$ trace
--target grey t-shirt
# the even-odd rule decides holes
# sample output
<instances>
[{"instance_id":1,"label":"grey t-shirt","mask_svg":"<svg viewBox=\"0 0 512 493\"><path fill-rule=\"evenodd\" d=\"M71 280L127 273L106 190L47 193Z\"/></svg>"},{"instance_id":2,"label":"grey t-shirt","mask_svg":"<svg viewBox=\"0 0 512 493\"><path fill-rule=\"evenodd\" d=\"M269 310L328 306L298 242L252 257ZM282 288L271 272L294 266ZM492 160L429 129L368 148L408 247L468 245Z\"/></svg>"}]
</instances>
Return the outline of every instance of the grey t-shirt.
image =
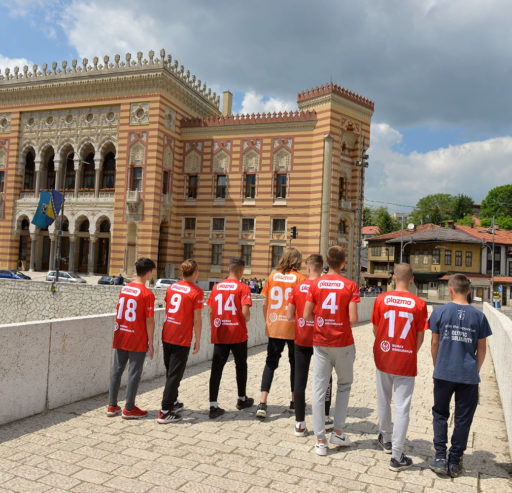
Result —
<instances>
[{"instance_id":1,"label":"grey t-shirt","mask_svg":"<svg viewBox=\"0 0 512 493\"><path fill-rule=\"evenodd\" d=\"M432 332L439 334L439 348L434 371L434 378L453 382L469 384L478 384L480 380L476 352L479 339L486 338L492 334L488 321L482 312L470 305L460 305L452 302L437 308L433 312L429 320L429 327Z\"/></svg>"}]
</instances>

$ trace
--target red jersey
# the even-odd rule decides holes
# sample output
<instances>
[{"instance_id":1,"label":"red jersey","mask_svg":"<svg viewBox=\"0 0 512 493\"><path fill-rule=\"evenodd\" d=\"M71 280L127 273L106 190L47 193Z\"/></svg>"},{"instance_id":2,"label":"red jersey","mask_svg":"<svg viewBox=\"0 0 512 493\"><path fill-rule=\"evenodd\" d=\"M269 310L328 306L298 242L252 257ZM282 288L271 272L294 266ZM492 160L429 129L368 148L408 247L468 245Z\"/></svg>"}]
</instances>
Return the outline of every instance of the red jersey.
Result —
<instances>
[{"instance_id":1,"label":"red jersey","mask_svg":"<svg viewBox=\"0 0 512 493\"><path fill-rule=\"evenodd\" d=\"M226 279L213 287L207 303L211 308L211 340L213 344L233 344L245 342L248 338L246 323L242 310L242 305L252 306L252 302L250 288L236 279Z\"/></svg>"},{"instance_id":2,"label":"red jersey","mask_svg":"<svg viewBox=\"0 0 512 493\"><path fill-rule=\"evenodd\" d=\"M146 319L154 317L154 311L155 295L148 289L143 284L132 282L121 289L118 303L116 309L116 315L113 344L113 348L136 352L147 352L148 346L148 337L146 325Z\"/></svg>"},{"instance_id":3,"label":"red jersey","mask_svg":"<svg viewBox=\"0 0 512 493\"><path fill-rule=\"evenodd\" d=\"M338 274L327 274L314 281L310 288L306 300L314 303L315 325L313 340L313 345L328 347L347 347L354 343L349 317L349 302L360 302L359 290L356 283Z\"/></svg>"},{"instance_id":4,"label":"red jersey","mask_svg":"<svg viewBox=\"0 0 512 493\"><path fill-rule=\"evenodd\" d=\"M307 295L310 287L315 281L313 280L306 280L294 287L287 302L295 306L295 343L300 346L307 347L312 347L313 345L314 321L305 321L303 317L304 309Z\"/></svg>"},{"instance_id":5,"label":"red jersey","mask_svg":"<svg viewBox=\"0 0 512 493\"><path fill-rule=\"evenodd\" d=\"M425 302L409 292L391 291L379 295L375 301L371 321L377 328L373 351L376 366L380 371L395 375L406 376L417 376L417 333L425 331L428 326L428 320L427 307Z\"/></svg>"},{"instance_id":6,"label":"red jersey","mask_svg":"<svg viewBox=\"0 0 512 493\"><path fill-rule=\"evenodd\" d=\"M201 310L204 306L204 292L196 285L187 281L183 280L173 284L167 289L165 297L166 307L166 316L163 327L162 336L162 341L174 345L190 347L193 335L194 319L194 310Z\"/></svg>"}]
</instances>

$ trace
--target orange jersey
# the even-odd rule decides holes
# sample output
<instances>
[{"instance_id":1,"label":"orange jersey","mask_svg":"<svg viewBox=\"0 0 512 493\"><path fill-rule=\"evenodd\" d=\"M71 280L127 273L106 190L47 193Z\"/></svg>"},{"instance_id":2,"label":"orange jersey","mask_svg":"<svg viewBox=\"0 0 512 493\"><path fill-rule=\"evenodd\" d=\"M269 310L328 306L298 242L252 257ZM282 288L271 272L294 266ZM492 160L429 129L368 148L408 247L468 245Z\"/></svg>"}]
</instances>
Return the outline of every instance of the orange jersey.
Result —
<instances>
[{"instance_id":1,"label":"orange jersey","mask_svg":"<svg viewBox=\"0 0 512 493\"><path fill-rule=\"evenodd\" d=\"M295 321L288 321L287 317L288 299L294 287L298 284L306 280L305 276L298 272L292 271L285 274L276 271L271 274L264 286L261 294L267 299L266 336L281 339L293 340L295 336Z\"/></svg>"}]
</instances>

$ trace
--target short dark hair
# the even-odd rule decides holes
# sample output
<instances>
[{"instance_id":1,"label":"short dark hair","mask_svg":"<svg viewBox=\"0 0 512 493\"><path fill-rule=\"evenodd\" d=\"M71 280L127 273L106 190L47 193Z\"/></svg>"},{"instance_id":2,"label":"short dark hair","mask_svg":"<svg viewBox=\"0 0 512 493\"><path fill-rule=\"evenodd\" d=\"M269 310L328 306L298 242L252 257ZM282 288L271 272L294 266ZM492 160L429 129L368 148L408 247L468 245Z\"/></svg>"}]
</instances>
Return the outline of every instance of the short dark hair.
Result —
<instances>
[{"instance_id":1,"label":"short dark hair","mask_svg":"<svg viewBox=\"0 0 512 493\"><path fill-rule=\"evenodd\" d=\"M137 260L135 264L136 272L138 276L143 276L145 275L156 268L154 261L149 258L146 258L142 257Z\"/></svg>"},{"instance_id":2,"label":"short dark hair","mask_svg":"<svg viewBox=\"0 0 512 493\"><path fill-rule=\"evenodd\" d=\"M306 265L310 267L316 271L321 271L323 268L323 259L322 255L316 254L311 254L305 261Z\"/></svg>"},{"instance_id":3,"label":"short dark hair","mask_svg":"<svg viewBox=\"0 0 512 493\"><path fill-rule=\"evenodd\" d=\"M345 251L340 245L331 246L328 250L327 255L327 263L330 267L334 269L338 269L342 266L345 261Z\"/></svg>"},{"instance_id":4,"label":"short dark hair","mask_svg":"<svg viewBox=\"0 0 512 493\"><path fill-rule=\"evenodd\" d=\"M242 269L245 267L245 262L242 258L238 257L232 257L229 263L229 267L228 267L230 272L233 272L237 270Z\"/></svg>"},{"instance_id":5,"label":"short dark hair","mask_svg":"<svg viewBox=\"0 0 512 493\"><path fill-rule=\"evenodd\" d=\"M467 294L470 289L471 284L468 278L463 274L453 274L450 278L448 284L453 290L457 294L463 294L463 295Z\"/></svg>"}]
</instances>

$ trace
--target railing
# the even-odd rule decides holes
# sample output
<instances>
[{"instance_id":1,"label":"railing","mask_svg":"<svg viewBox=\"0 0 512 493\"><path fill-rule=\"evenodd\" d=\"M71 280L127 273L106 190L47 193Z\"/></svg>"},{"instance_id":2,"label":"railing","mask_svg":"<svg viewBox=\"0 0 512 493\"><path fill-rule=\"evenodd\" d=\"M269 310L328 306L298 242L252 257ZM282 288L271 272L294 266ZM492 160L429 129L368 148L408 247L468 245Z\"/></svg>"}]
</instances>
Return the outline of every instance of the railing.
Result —
<instances>
[{"instance_id":1,"label":"railing","mask_svg":"<svg viewBox=\"0 0 512 493\"><path fill-rule=\"evenodd\" d=\"M140 192L137 190L129 190L127 193L127 202L139 202L141 201Z\"/></svg>"},{"instance_id":2,"label":"railing","mask_svg":"<svg viewBox=\"0 0 512 493\"><path fill-rule=\"evenodd\" d=\"M224 230L212 230L211 235L211 239L223 239L225 238L225 234Z\"/></svg>"},{"instance_id":3,"label":"railing","mask_svg":"<svg viewBox=\"0 0 512 493\"><path fill-rule=\"evenodd\" d=\"M271 233L271 239L274 240L286 240L286 232L284 231L276 231Z\"/></svg>"},{"instance_id":4,"label":"railing","mask_svg":"<svg viewBox=\"0 0 512 493\"><path fill-rule=\"evenodd\" d=\"M20 194L20 199L35 199L37 198L35 192L33 191L21 191Z\"/></svg>"},{"instance_id":5,"label":"railing","mask_svg":"<svg viewBox=\"0 0 512 493\"><path fill-rule=\"evenodd\" d=\"M241 239L248 240L253 240L255 236L254 233L254 231L243 231L241 234Z\"/></svg>"},{"instance_id":6,"label":"railing","mask_svg":"<svg viewBox=\"0 0 512 493\"><path fill-rule=\"evenodd\" d=\"M346 200L344 199L340 199L339 202L339 208L344 209L351 209L351 201Z\"/></svg>"},{"instance_id":7,"label":"railing","mask_svg":"<svg viewBox=\"0 0 512 493\"><path fill-rule=\"evenodd\" d=\"M196 235L196 231L191 229L192 230L184 230L183 234L183 238L188 239L194 239Z\"/></svg>"}]
</instances>

